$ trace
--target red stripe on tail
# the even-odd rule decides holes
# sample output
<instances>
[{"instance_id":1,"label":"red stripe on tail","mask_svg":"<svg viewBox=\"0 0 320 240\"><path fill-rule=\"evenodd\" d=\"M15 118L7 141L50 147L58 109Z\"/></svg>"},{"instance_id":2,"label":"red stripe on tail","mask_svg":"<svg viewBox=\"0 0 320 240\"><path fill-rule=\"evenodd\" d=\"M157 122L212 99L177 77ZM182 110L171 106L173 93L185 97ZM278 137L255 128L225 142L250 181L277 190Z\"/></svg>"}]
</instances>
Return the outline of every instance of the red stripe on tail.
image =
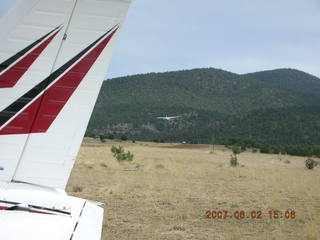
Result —
<instances>
[{"instance_id":1,"label":"red stripe on tail","mask_svg":"<svg viewBox=\"0 0 320 240\"><path fill-rule=\"evenodd\" d=\"M7 71L0 75L0 88L10 88L14 86L19 80L27 71L33 63L40 55L43 51L55 37L59 32L62 29L59 29L59 30L33 50L21 59L11 67Z\"/></svg>"},{"instance_id":2,"label":"red stripe on tail","mask_svg":"<svg viewBox=\"0 0 320 240\"><path fill-rule=\"evenodd\" d=\"M24 110L20 113L7 125L0 131L0 135L18 134L39 133L46 132L70 98L92 66L105 48L117 30L116 29L97 45L84 57L70 69L56 82ZM36 110L40 107L39 111Z\"/></svg>"}]
</instances>

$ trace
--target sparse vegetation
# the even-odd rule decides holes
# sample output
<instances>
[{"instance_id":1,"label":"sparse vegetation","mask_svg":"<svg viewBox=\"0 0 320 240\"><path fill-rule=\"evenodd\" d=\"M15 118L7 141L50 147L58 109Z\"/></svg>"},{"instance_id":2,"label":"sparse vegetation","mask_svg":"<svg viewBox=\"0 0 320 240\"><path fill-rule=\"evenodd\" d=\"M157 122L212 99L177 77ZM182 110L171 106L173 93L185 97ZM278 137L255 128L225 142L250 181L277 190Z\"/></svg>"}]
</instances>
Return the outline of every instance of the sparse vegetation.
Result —
<instances>
[{"instance_id":1,"label":"sparse vegetation","mask_svg":"<svg viewBox=\"0 0 320 240\"><path fill-rule=\"evenodd\" d=\"M99 135L99 138L102 143L106 142L106 137L103 135Z\"/></svg>"},{"instance_id":2,"label":"sparse vegetation","mask_svg":"<svg viewBox=\"0 0 320 240\"><path fill-rule=\"evenodd\" d=\"M157 164L155 167L159 169L163 169L164 167L165 166L161 164Z\"/></svg>"},{"instance_id":3,"label":"sparse vegetation","mask_svg":"<svg viewBox=\"0 0 320 240\"><path fill-rule=\"evenodd\" d=\"M239 154L243 151L241 147L237 145L233 145L232 147L232 151L235 156Z\"/></svg>"},{"instance_id":4,"label":"sparse vegetation","mask_svg":"<svg viewBox=\"0 0 320 240\"><path fill-rule=\"evenodd\" d=\"M134 163L119 165L118 161L113 157L110 148L114 145L118 147L119 141L109 141L100 145L100 139L86 139L81 148L67 188L68 193L78 197L96 200L107 204L108 211L104 216L103 239L117 240L121 236L126 238L143 240L152 239L190 239L194 240L207 239L277 239L285 240L320 239L320 224L319 209L320 190L317 186L320 181L320 170L319 166L311 170L306 170L305 163L306 157L293 157L285 154L282 161L278 161L278 155L254 154L249 151L242 153L238 156L239 164L237 168L230 167L229 163L231 150L215 145L215 154L209 155L210 145L203 148L194 148L178 144L179 149L165 147L173 144L135 143L127 142L123 145L125 152L129 151L134 153L134 161L142 166L137 171ZM230 213L242 210L249 214L255 210L261 210L265 215L260 219L209 219L204 218L206 209L211 210L226 210ZM297 214L296 219L269 219L268 214L269 209L280 209L284 213L287 208L295 210ZM83 191L76 193L72 188L77 185L83 187ZM85 166L89 164L95 166L89 171ZM99 163L106 163L108 168L101 167ZM159 164L164 165L165 169L157 168ZM289 160L291 164L285 164L284 160ZM204 235L204 229L208 234Z\"/></svg>"},{"instance_id":5,"label":"sparse vegetation","mask_svg":"<svg viewBox=\"0 0 320 240\"><path fill-rule=\"evenodd\" d=\"M107 137L108 139L113 140L115 138L113 134L108 134Z\"/></svg>"},{"instance_id":6,"label":"sparse vegetation","mask_svg":"<svg viewBox=\"0 0 320 240\"><path fill-rule=\"evenodd\" d=\"M238 153L239 154L243 151L240 146L236 145L233 145L232 148L232 153L234 154L231 154L230 159L230 165L234 167L239 165L237 157Z\"/></svg>"},{"instance_id":7,"label":"sparse vegetation","mask_svg":"<svg viewBox=\"0 0 320 240\"><path fill-rule=\"evenodd\" d=\"M123 141L127 141L128 139L129 138L125 135L123 135L119 138Z\"/></svg>"},{"instance_id":8,"label":"sparse vegetation","mask_svg":"<svg viewBox=\"0 0 320 240\"><path fill-rule=\"evenodd\" d=\"M82 192L83 191L83 187L76 185L72 187L72 191L75 192Z\"/></svg>"},{"instance_id":9,"label":"sparse vegetation","mask_svg":"<svg viewBox=\"0 0 320 240\"><path fill-rule=\"evenodd\" d=\"M236 156L235 155L231 155L230 158L230 165L233 167L238 166L238 161Z\"/></svg>"},{"instance_id":10,"label":"sparse vegetation","mask_svg":"<svg viewBox=\"0 0 320 240\"><path fill-rule=\"evenodd\" d=\"M308 158L305 162L305 164L307 168L308 169L312 169L318 165L319 163L319 162L314 160L310 158Z\"/></svg>"},{"instance_id":11,"label":"sparse vegetation","mask_svg":"<svg viewBox=\"0 0 320 240\"><path fill-rule=\"evenodd\" d=\"M259 150L256 148L252 148L252 153L257 153Z\"/></svg>"},{"instance_id":12,"label":"sparse vegetation","mask_svg":"<svg viewBox=\"0 0 320 240\"><path fill-rule=\"evenodd\" d=\"M185 231L185 227L181 225L175 225L172 229L175 231Z\"/></svg>"},{"instance_id":13,"label":"sparse vegetation","mask_svg":"<svg viewBox=\"0 0 320 240\"><path fill-rule=\"evenodd\" d=\"M105 163L101 163L100 166L106 168L108 167Z\"/></svg>"},{"instance_id":14,"label":"sparse vegetation","mask_svg":"<svg viewBox=\"0 0 320 240\"><path fill-rule=\"evenodd\" d=\"M112 152L114 157L120 162L125 161L129 161L129 162L133 161L133 159L134 155L130 152L131 151L125 152L123 147L121 146L117 147L113 145L111 148L111 152Z\"/></svg>"}]
</instances>

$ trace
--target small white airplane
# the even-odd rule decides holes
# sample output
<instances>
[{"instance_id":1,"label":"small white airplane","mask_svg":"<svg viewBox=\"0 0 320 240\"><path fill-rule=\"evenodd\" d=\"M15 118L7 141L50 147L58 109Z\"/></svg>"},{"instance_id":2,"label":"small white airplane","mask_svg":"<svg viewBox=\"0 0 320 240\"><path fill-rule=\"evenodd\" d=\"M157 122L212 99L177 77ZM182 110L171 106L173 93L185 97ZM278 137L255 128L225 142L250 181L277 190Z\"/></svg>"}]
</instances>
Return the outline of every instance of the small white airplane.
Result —
<instances>
[{"instance_id":1,"label":"small white airplane","mask_svg":"<svg viewBox=\"0 0 320 240\"><path fill-rule=\"evenodd\" d=\"M164 117L157 117L157 119L161 119L169 121L180 117L182 116L167 116L167 115Z\"/></svg>"},{"instance_id":2,"label":"small white airplane","mask_svg":"<svg viewBox=\"0 0 320 240\"><path fill-rule=\"evenodd\" d=\"M99 203L66 195L65 189L97 97L113 52L118 35L124 21L131 0L21 0L0 19L0 239L7 240L29 239L36 240L97 240L101 238L103 215L103 209Z\"/></svg>"}]
</instances>

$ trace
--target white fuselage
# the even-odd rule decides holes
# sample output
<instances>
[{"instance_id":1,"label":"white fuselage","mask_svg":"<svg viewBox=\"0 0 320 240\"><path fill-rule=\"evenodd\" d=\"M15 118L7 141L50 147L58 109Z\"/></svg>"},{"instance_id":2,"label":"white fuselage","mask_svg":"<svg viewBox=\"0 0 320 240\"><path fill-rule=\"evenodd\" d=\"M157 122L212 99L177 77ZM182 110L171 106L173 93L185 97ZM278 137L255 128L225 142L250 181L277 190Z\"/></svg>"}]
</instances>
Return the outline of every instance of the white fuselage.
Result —
<instances>
[{"instance_id":1,"label":"white fuselage","mask_svg":"<svg viewBox=\"0 0 320 240\"><path fill-rule=\"evenodd\" d=\"M9 183L0 182L0 225L1 239L8 240L32 239L33 240L71 240L101 239L101 235L103 216L103 208L90 201L70 196L63 191L52 189L21 183Z\"/></svg>"}]
</instances>

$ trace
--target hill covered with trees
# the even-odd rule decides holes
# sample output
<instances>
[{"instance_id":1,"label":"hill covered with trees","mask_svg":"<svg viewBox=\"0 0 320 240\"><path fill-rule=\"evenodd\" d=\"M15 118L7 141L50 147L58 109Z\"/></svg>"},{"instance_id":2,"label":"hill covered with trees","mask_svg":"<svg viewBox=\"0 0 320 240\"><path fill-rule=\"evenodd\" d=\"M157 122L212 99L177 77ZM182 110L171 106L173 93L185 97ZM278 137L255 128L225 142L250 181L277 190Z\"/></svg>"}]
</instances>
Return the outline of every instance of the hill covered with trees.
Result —
<instances>
[{"instance_id":1,"label":"hill covered with trees","mask_svg":"<svg viewBox=\"0 0 320 240\"><path fill-rule=\"evenodd\" d=\"M131 139L142 140L151 140L201 142L211 142L222 143L233 137L248 139L261 144L320 144L320 108L319 101L320 79L306 73L292 69L281 69L241 75L213 68L206 68L162 73L153 73L130 76L112 79L104 82L88 127L87 135L101 135L126 136ZM160 120L156 117L165 115L180 115L178 119L170 121Z\"/></svg>"},{"instance_id":2,"label":"hill covered with trees","mask_svg":"<svg viewBox=\"0 0 320 240\"><path fill-rule=\"evenodd\" d=\"M286 89L292 90L293 92L300 93L304 95L309 96L307 95L314 97L317 102L319 100L320 92L320 83L319 78L298 70L292 69L275 69L277 70L264 71L253 73L247 74L243 76L248 76L264 82L273 84Z\"/></svg>"}]
</instances>

